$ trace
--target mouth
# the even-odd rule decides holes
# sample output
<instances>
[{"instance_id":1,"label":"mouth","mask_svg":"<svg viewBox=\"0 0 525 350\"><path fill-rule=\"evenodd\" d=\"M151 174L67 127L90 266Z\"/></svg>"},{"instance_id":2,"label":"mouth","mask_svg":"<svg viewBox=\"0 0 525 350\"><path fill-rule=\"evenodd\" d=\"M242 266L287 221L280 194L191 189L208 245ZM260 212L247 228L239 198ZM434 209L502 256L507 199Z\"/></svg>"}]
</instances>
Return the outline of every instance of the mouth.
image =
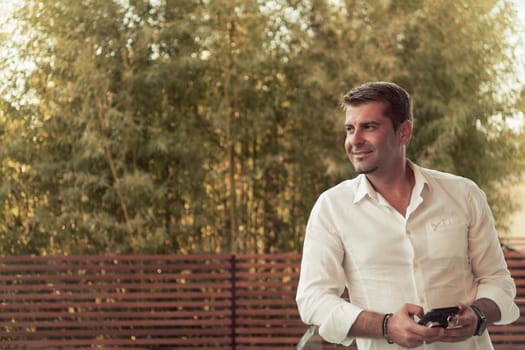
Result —
<instances>
[{"instance_id":1,"label":"mouth","mask_svg":"<svg viewBox=\"0 0 525 350\"><path fill-rule=\"evenodd\" d=\"M350 154L351 154L352 157L357 158L357 159L366 157L371 154L372 154L373 151L369 149L365 150L351 150Z\"/></svg>"},{"instance_id":2,"label":"mouth","mask_svg":"<svg viewBox=\"0 0 525 350\"><path fill-rule=\"evenodd\" d=\"M364 155L372 153L371 149L366 151L352 151L351 154L354 155L358 156L360 155Z\"/></svg>"}]
</instances>

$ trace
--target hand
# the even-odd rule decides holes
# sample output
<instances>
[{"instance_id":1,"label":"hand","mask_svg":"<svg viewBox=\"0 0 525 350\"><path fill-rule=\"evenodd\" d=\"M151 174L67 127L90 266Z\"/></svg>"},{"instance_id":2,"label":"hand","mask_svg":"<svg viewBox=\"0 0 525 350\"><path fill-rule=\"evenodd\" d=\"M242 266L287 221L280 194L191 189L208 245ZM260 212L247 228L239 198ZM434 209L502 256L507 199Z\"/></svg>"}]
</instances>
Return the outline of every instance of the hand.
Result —
<instances>
[{"instance_id":1,"label":"hand","mask_svg":"<svg viewBox=\"0 0 525 350\"><path fill-rule=\"evenodd\" d=\"M394 313L388 322L387 332L390 339L402 346L409 348L413 348L421 345L424 343L431 343L442 339L445 333L444 329L440 327L431 328L420 325L414 320L414 316L423 317L424 311L422 307L411 304L405 304L404 306Z\"/></svg>"},{"instance_id":2,"label":"hand","mask_svg":"<svg viewBox=\"0 0 525 350\"><path fill-rule=\"evenodd\" d=\"M457 317L457 323L458 328L452 328L446 329L443 336L439 341L448 342L458 342L463 341L473 336L477 328L478 318L474 311L470 307L463 304L459 304L460 310Z\"/></svg>"}]
</instances>

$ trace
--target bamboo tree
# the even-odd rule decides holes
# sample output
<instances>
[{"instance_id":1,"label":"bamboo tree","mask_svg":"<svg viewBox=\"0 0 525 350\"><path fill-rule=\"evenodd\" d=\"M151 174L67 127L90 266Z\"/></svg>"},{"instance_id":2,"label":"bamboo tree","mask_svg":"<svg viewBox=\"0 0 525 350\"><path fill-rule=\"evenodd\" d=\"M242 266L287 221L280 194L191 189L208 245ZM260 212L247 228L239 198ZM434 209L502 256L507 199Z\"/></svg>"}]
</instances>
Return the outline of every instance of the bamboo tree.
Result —
<instances>
[{"instance_id":1,"label":"bamboo tree","mask_svg":"<svg viewBox=\"0 0 525 350\"><path fill-rule=\"evenodd\" d=\"M0 104L0 124L2 128L0 235L4 243L3 254L114 253L270 252L300 250L304 227L314 201L323 190L354 175L342 148L344 135L340 98L350 87L368 80L393 80L410 90L415 100L415 135L409 147L409 158L421 164L466 175L479 183L486 191L502 229L513 206L504 187L523 173L523 134L507 128L504 120L523 110L523 90L507 90L503 95L501 82L513 76L514 58L503 35L514 28L509 3L492 0L454 2L414 1L315 0L306 2L278 0L270 4L256 0L216 1L79 1L67 0L48 2L27 0L20 13L22 30L31 40L18 47L21 57L35 65L22 80L22 72L10 72L11 91L18 91L23 80L25 93Z\"/></svg>"}]
</instances>

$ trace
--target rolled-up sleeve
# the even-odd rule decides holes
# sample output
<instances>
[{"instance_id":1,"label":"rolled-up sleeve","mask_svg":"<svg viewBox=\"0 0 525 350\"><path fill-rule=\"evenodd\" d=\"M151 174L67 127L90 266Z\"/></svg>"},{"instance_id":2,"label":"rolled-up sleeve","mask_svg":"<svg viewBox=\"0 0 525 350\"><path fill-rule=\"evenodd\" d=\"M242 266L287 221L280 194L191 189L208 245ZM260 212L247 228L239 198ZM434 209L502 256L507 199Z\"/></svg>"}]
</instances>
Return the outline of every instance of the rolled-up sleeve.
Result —
<instances>
[{"instance_id":1,"label":"rolled-up sleeve","mask_svg":"<svg viewBox=\"0 0 525 350\"><path fill-rule=\"evenodd\" d=\"M345 274L342 264L344 257L344 251L342 243L330 219L329 213L321 195L313 209L307 225L301 265L300 278L297 293L296 300L300 316L304 323L319 326L319 334L326 340L333 343L338 343L347 346L353 342L353 338L348 336L348 332L362 310L341 297L345 287Z\"/></svg>"},{"instance_id":2,"label":"rolled-up sleeve","mask_svg":"<svg viewBox=\"0 0 525 350\"><path fill-rule=\"evenodd\" d=\"M476 277L476 281L478 285L476 299L487 298L495 302L499 308L501 315L501 319L495 324L508 324L519 318L520 311L514 300L516 296L516 289L514 281L508 270L504 255L496 233L494 221L492 213L487 202L485 194L475 185L473 185L470 192L470 202L471 206L470 210L471 220L469 230L469 251L473 272Z\"/></svg>"}]
</instances>

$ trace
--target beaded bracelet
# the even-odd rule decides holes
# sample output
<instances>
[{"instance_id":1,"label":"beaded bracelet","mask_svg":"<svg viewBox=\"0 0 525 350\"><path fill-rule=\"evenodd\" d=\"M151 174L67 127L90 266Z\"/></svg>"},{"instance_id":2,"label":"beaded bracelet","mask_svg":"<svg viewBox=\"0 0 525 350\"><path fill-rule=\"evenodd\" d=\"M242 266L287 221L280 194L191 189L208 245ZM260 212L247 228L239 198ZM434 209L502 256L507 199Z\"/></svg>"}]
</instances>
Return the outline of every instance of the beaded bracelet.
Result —
<instances>
[{"instance_id":1,"label":"beaded bracelet","mask_svg":"<svg viewBox=\"0 0 525 350\"><path fill-rule=\"evenodd\" d=\"M394 314L390 313L386 313L383 319L382 326L382 332L383 336L389 345L394 343L393 340L390 339L388 335L388 329L387 331L388 326L388 322L389 318Z\"/></svg>"}]
</instances>

